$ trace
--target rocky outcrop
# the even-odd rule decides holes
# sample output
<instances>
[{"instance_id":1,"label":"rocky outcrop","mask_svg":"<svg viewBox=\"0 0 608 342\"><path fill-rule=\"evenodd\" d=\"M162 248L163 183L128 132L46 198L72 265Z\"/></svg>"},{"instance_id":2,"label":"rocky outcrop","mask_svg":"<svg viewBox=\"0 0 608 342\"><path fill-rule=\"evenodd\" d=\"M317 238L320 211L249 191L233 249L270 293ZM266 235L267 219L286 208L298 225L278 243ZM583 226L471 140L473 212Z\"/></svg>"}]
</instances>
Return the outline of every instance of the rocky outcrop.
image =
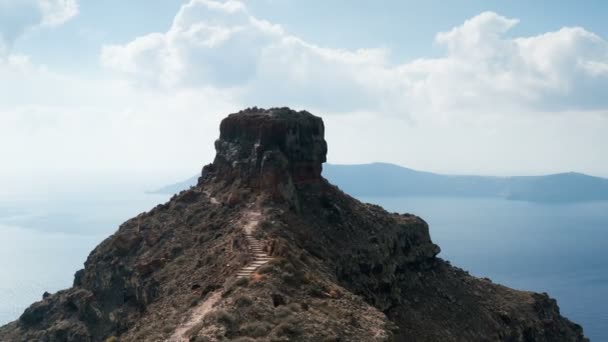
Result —
<instances>
[{"instance_id":1,"label":"rocky outcrop","mask_svg":"<svg viewBox=\"0 0 608 342\"><path fill-rule=\"evenodd\" d=\"M173 197L170 201L126 222L90 254L83 269L76 274L73 288L48 295L25 311L19 320L0 329L0 341L103 341L115 336L121 341L220 341L225 340L258 341L585 341L581 327L561 316L556 302L546 295L514 290L477 278L437 257L441 249L431 241L427 223L415 215L388 213L378 206L362 203L344 193L320 176L327 149L322 120L309 113L280 108L266 110L253 108L228 116L221 124L215 161L204 168L197 186ZM268 263L258 264L252 251L269 256ZM257 265L251 272L243 273L248 265Z\"/></svg>"},{"instance_id":2,"label":"rocky outcrop","mask_svg":"<svg viewBox=\"0 0 608 342\"><path fill-rule=\"evenodd\" d=\"M294 183L321 181L322 163L326 162L327 145L324 139L324 125L322 119L304 111L297 112L287 108L274 108L268 110L253 108L230 115L221 122L219 139L215 143L217 154L213 163L205 167L199 185L209 181L214 182L224 181L233 185L231 193L238 192L239 188L245 187L257 190L262 190L278 201L287 201L297 206L294 190Z\"/></svg>"}]
</instances>

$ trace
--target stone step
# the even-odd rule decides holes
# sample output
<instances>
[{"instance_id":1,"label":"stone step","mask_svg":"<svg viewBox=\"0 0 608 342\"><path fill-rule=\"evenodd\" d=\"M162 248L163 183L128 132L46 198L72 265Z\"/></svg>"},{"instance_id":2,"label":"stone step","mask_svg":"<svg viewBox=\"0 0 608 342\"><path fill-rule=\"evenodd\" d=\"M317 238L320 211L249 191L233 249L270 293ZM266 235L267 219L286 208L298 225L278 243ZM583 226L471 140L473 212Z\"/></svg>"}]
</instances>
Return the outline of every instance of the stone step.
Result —
<instances>
[{"instance_id":1,"label":"stone step","mask_svg":"<svg viewBox=\"0 0 608 342\"><path fill-rule=\"evenodd\" d=\"M258 239L254 236L253 231L245 232L246 240L248 244L248 249L250 254L254 259L249 263L241 268L237 272L237 278L242 278L249 277L260 267L266 264L275 258L270 256L264 251L264 249L266 244L262 241Z\"/></svg>"}]
</instances>

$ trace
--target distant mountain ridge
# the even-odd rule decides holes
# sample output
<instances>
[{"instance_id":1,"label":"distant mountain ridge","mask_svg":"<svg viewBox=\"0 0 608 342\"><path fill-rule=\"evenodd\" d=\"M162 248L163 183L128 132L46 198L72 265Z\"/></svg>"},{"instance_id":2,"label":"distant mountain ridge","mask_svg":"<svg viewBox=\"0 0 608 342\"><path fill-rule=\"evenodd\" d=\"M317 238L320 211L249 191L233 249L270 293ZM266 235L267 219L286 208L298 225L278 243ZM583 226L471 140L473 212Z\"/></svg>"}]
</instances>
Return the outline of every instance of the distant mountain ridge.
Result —
<instances>
[{"instance_id":1,"label":"distant mountain ridge","mask_svg":"<svg viewBox=\"0 0 608 342\"><path fill-rule=\"evenodd\" d=\"M29 306L17 320L0 327L0 341L94 342L187 341L376 341L527 341L548 342L559 341L588 342L582 327L561 315L557 302L546 294L512 289L474 276L439 257L440 247L432 241L428 224L420 217L410 214L389 213L377 205L360 202L328 182L321 174L327 151L323 119L305 111L295 111L288 108L249 108L222 119L214 162L205 166L195 186L174 196L168 201L125 222L91 252L82 269L75 273L73 287L53 293L44 293L41 299Z\"/></svg>"},{"instance_id":2,"label":"distant mountain ridge","mask_svg":"<svg viewBox=\"0 0 608 342\"><path fill-rule=\"evenodd\" d=\"M541 202L576 202L602 200L608 200L608 179L572 172L538 176L523 176L503 177L447 175L415 170L388 163L372 163L368 164L347 165L325 164L323 170L323 176L346 192L359 196L409 196L488 197L502 198L512 200L519 200ZM154 193L177 193L197 184L198 175L184 181L166 186L154 191Z\"/></svg>"},{"instance_id":3,"label":"distant mountain ridge","mask_svg":"<svg viewBox=\"0 0 608 342\"><path fill-rule=\"evenodd\" d=\"M196 185L198 180L199 176L194 176L185 180L171 184L162 187L156 190L151 191L148 193L163 194L174 194L187 189Z\"/></svg>"}]
</instances>

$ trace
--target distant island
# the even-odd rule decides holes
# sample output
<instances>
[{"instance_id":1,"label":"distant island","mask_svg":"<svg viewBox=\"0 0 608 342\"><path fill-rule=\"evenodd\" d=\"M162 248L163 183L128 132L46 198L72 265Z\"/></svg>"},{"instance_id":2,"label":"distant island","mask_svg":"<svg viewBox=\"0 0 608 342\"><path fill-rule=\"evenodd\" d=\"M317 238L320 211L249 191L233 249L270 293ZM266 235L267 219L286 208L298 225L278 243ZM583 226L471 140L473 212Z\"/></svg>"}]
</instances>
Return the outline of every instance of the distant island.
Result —
<instances>
[{"instance_id":1,"label":"distant island","mask_svg":"<svg viewBox=\"0 0 608 342\"><path fill-rule=\"evenodd\" d=\"M0 327L0 341L110 342L184 341L487 341L588 342L582 327L561 315L556 300L544 293L516 290L474 276L438 256L442 249L432 241L428 223L414 214L389 213L378 205L360 202L322 178L322 164L326 162L327 145L322 118L308 112L282 108L263 109L255 107L228 115L221 123L214 162L205 166L195 186L172 197L169 201L126 221L90 253L83 268L75 273L73 287L53 293L46 292L14 321ZM326 168L326 175L348 175L346 184L363 184L376 192L371 169L385 176L387 165L374 164L365 169L335 166ZM391 179L384 179L385 190L394 188Z\"/></svg>"},{"instance_id":2,"label":"distant island","mask_svg":"<svg viewBox=\"0 0 608 342\"><path fill-rule=\"evenodd\" d=\"M323 176L346 192L358 196L364 196L373 197L377 196L464 197L488 197L537 202L580 202L587 201L608 200L608 179L572 172L538 176L526 176L504 177L448 175L419 171L388 163L369 163L371 164L346 165L326 164L323 168ZM177 193L197 184L198 175L181 182L165 186L152 192L168 194Z\"/></svg>"}]
</instances>

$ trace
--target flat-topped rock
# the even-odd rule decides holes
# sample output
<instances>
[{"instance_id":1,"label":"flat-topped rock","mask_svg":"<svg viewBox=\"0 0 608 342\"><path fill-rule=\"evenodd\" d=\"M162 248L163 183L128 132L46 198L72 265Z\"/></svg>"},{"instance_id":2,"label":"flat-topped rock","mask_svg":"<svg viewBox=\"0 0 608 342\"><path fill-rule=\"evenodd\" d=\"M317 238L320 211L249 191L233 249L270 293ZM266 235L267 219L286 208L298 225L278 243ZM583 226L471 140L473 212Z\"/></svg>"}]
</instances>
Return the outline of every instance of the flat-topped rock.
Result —
<instances>
[{"instance_id":1,"label":"flat-topped rock","mask_svg":"<svg viewBox=\"0 0 608 342\"><path fill-rule=\"evenodd\" d=\"M326 160L327 144L324 138L324 125L322 119L306 111L297 111L287 108L273 108L269 109L249 108L237 113L231 114L221 122L219 139L215 141L216 155L213 164L205 167L199 185L210 179L221 180L246 186L271 193L275 199L290 199L293 185L302 182L313 182L321 179L322 165Z\"/></svg>"}]
</instances>

